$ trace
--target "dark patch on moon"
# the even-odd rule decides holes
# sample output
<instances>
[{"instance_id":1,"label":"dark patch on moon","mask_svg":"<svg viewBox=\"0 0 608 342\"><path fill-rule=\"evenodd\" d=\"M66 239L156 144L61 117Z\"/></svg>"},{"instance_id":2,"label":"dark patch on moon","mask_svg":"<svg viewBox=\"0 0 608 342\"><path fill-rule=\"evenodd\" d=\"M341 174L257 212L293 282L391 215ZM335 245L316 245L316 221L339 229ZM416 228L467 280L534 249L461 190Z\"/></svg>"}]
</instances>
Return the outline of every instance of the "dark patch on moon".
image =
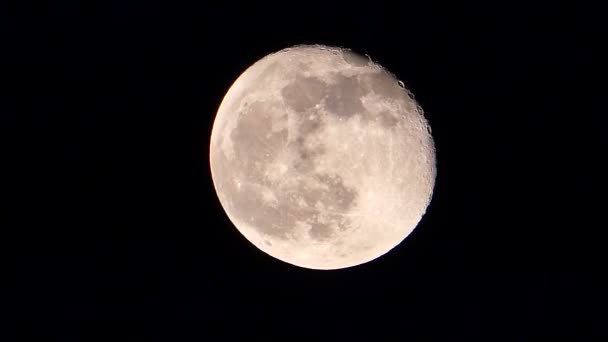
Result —
<instances>
[{"instance_id":1,"label":"dark patch on moon","mask_svg":"<svg viewBox=\"0 0 608 342\"><path fill-rule=\"evenodd\" d=\"M393 128L398 124L399 120L391 112L387 111L383 111L379 113L379 121L382 127L389 129Z\"/></svg>"},{"instance_id":2,"label":"dark patch on moon","mask_svg":"<svg viewBox=\"0 0 608 342\"><path fill-rule=\"evenodd\" d=\"M344 51L343 52L343 57L345 61L349 64L353 66L360 67L367 66L369 63L369 59L351 51L346 50Z\"/></svg>"},{"instance_id":3,"label":"dark patch on moon","mask_svg":"<svg viewBox=\"0 0 608 342\"><path fill-rule=\"evenodd\" d=\"M277 114L272 113L275 104L271 102L258 101L252 103L241 112L237 121L237 125L230 135L236 157L236 162L240 164L238 169L247 170L247 177L256 181L261 178L262 169L259 165L264 165L271 161L278 153L287 140L288 133L286 129L272 132L273 121L279 120Z\"/></svg>"},{"instance_id":4,"label":"dark patch on moon","mask_svg":"<svg viewBox=\"0 0 608 342\"><path fill-rule=\"evenodd\" d=\"M335 74L336 83L329 86L325 100L325 107L330 114L344 118L349 118L356 114L364 111L365 110L361 101L361 97L368 92L358 81L357 77L349 77L339 74Z\"/></svg>"},{"instance_id":5,"label":"dark patch on moon","mask_svg":"<svg viewBox=\"0 0 608 342\"><path fill-rule=\"evenodd\" d=\"M316 240L320 241L325 240L332 236L333 232L331 228L328 224L324 223L320 223L317 219L311 223L311 228L309 232L309 236L315 240Z\"/></svg>"},{"instance_id":6,"label":"dark patch on moon","mask_svg":"<svg viewBox=\"0 0 608 342\"><path fill-rule=\"evenodd\" d=\"M281 94L286 104L294 110L298 112L302 112L312 108L321 101L325 94L327 85L324 82L317 78L309 77L296 76L295 80L286 86L281 90Z\"/></svg>"},{"instance_id":7,"label":"dark patch on moon","mask_svg":"<svg viewBox=\"0 0 608 342\"><path fill-rule=\"evenodd\" d=\"M331 207L333 211L346 212L352 208L357 197L357 190L347 187L340 176L336 175L320 174L315 174L315 178L325 185L329 188L323 192L322 203L326 208Z\"/></svg>"},{"instance_id":8,"label":"dark patch on moon","mask_svg":"<svg viewBox=\"0 0 608 342\"><path fill-rule=\"evenodd\" d=\"M311 147L307 144L307 140L315 133L319 132L322 128L324 124L320 112L314 109L309 111L299 118L298 131L298 135L295 140L294 146L294 150L298 157L294 163L295 170L303 174L307 174L313 171L314 165L314 160L325 152L324 146L319 146Z\"/></svg>"},{"instance_id":9,"label":"dark patch on moon","mask_svg":"<svg viewBox=\"0 0 608 342\"><path fill-rule=\"evenodd\" d=\"M304 140L310 135L320 130L323 124L317 111L315 111L311 119L310 116L301 118L298 127L298 138L296 139Z\"/></svg>"},{"instance_id":10,"label":"dark patch on moon","mask_svg":"<svg viewBox=\"0 0 608 342\"><path fill-rule=\"evenodd\" d=\"M391 130L398 126L399 122L399 117L395 114L387 110L383 110L378 113L367 112L363 114L359 115L359 118L363 124L369 124L373 122L388 130Z\"/></svg>"},{"instance_id":11,"label":"dark patch on moon","mask_svg":"<svg viewBox=\"0 0 608 342\"><path fill-rule=\"evenodd\" d=\"M314 171L315 161L317 158L325 153L324 147L320 146L319 148L313 149L302 147L298 148L296 151L298 158L294 162L293 169L299 173L304 174L308 174Z\"/></svg>"}]
</instances>

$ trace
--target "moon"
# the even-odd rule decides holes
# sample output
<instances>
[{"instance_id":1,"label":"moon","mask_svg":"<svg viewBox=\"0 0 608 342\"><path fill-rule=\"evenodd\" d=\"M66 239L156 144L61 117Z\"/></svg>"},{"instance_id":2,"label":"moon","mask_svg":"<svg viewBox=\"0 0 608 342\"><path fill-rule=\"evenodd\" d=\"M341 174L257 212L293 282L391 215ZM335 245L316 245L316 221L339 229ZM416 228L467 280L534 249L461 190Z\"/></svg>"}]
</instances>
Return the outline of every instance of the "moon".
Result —
<instances>
[{"instance_id":1,"label":"moon","mask_svg":"<svg viewBox=\"0 0 608 342\"><path fill-rule=\"evenodd\" d=\"M302 45L292 47L267 55L246 69L230 87L220 105L213 124L210 143L210 164L212 180L219 200L228 218L243 236L260 250L281 261L304 268L324 270L347 268L366 263L385 254L401 243L416 227L426 211L432 196L436 175L435 148L429 125L413 96L393 74L370 59L348 49L318 45Z\"/></svg>"}]
</instances>

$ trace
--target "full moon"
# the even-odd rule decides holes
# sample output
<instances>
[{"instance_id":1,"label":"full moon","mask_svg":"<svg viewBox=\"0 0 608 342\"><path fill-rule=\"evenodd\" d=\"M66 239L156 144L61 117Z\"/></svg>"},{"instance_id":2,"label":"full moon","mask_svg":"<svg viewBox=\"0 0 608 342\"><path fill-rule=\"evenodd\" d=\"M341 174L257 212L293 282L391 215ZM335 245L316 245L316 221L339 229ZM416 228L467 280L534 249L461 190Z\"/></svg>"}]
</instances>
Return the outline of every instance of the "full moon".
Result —
<instances>
[{"instance_id":1,"label":"full moon","mask_svg":"<svg viewBox=\"0 0 608 342\"><path fill-rule=\"evenodd\" d=\"M245 238L263 252L281 261L304 268L329 270L351 267L371 261L385 254L401 243L416 227L425 213L432 196L436 175L435 148L429 125L413 96L393 74L370 59L347 49L317 45L303 45L284 49L266 56L249 67L237 78L224 97L214 120L210 143L210 164L213 183L220 202L229 219Z\"/></svg>"}]
</instances>

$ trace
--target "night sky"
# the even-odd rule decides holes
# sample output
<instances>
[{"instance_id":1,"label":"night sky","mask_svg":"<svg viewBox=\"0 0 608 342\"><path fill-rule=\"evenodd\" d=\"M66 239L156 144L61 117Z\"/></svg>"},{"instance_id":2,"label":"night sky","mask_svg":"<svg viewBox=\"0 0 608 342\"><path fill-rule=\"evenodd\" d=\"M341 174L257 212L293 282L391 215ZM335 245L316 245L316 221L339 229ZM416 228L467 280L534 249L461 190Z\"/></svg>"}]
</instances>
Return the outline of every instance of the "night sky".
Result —
<instances>
[{"instance_id":1,"label":"night sky","mask_svg":"<svg viewBox=\"0 0 608 342\"><path fill-rule=\"evenodd\" d=\"M3 301L5 341L111 341L124 338L132 340L199 341L215 335L247 338L257 336L355 339L359 338L454 337L477 335L521 341L536 336L607 336L606 231L606 152L608 147L605 64L606 29L601 10L579 6L498 7L491 0L484 5L390 5L374 1L366 5L286 2L279 6L225 2L93 1L70 0L41 5L0 3L0 228L5 262ZM297 44L322 44L346 47L367 55L394 73L416 97L431 125L437 152L437 180L432 201L421 223L401 245L370 263L339 271L317 271L294 267L266 255L243 238L227 219L214 191L208 159L210 133L217 108L232 82L250 65L267 54Z\"/></svg>"}]
</instances>

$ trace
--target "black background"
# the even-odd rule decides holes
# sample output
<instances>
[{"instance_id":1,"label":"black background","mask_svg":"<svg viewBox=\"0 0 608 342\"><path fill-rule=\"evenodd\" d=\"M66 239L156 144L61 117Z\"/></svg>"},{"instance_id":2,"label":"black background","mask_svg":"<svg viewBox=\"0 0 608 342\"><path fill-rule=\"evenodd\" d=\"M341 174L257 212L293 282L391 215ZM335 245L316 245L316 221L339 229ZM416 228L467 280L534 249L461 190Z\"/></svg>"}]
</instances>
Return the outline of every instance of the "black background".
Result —
<instances>
[{"instance_id":1,"label":"black background","mask_svg":"<svg viewBox=\"0 0 608 342\"><path fill-rule=\"evenodd\" d=\"M602 10L561 5L516 7L485 5L347 4L287 2L278 5L164 1L108 1L101 3L72 0L37 5L3 3L0 7L0 109L1 225L7 261L6 322L11 340L58 340L69 341L130 339L190 341L212 336L271 336L287 339L295 336L357 338L487 334L520 341L535 335L606 336L606 301L604 229L606 131L603 59L599 53L606 40ZM436 145L438 175L433 201L419 226L402 244L383 257L362 266L330 272L316 271L289 266L258 251L230 224L217 199L209 173L208 146L214 115L225 92L242 71L264 55L292 45L315 43L346 47L372 58L396 74L415 95L431 125Z\"/></svg>"}]
</instances>

